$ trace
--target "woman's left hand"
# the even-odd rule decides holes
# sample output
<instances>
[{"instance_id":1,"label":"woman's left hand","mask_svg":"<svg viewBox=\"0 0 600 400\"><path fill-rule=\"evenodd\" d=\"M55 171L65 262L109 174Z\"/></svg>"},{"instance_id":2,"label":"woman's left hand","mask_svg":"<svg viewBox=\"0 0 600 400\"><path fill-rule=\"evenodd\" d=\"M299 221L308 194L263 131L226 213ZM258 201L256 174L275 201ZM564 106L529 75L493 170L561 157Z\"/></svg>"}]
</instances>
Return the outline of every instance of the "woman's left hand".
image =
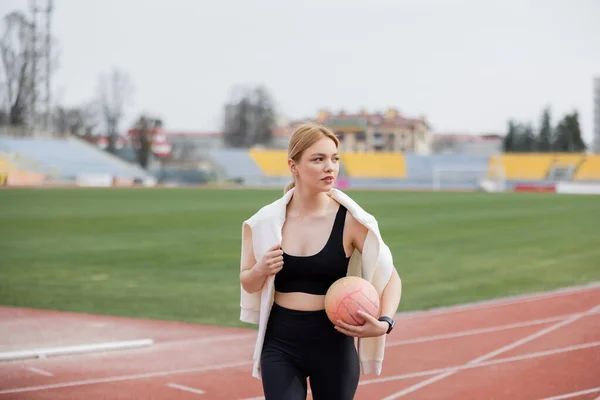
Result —
<instances>
[{"instance_id":1,"label":"woman's left hand","mask_svg":"<svg viewBox=\"0 0 600 400\"><path fill-rule=\"evenodd\" d=\"M371 337L375 337L383 335L387 332L389 326L387 322L379 321L374 317L360 310L357 313L363 318L365 319L365 324L358 326L350 325L340 320L337 321L335 329L344 334L350 336L362 338Z\"/></svg>"}]
</instances>

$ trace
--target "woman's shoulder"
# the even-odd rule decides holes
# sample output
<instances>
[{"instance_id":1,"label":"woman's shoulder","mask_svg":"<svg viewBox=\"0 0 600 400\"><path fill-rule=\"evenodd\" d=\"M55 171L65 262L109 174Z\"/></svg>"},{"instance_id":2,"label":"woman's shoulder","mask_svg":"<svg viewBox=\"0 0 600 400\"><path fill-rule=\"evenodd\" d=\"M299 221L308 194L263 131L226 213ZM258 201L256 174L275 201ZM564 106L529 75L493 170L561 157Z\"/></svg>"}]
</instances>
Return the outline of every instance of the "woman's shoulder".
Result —
<instances>
[{"instance_id":1,"label":"woman's shoulder","mask_svg":"<svg viewBox=\"0 0 600 400\"><path fill-rule=\"evenodd\" d=\"M368 222L375 221L375 217L367 211L366 212L365 208L347 194L339 189L332 189L330 194L334 200L335 200L343 206L348 210L351 218L355 219L359 222L363 223Z\"/></svg>"},{"instance_id":2,"label":"woman's shoulder","mask_svg":"<svg viewBox=\"0 0 600 400\"><path fill-rule=\"evenodd\" d=\"M251 226L255 225L260 222L270 220L276 218L280 216L282 212L285 212L285 206L286 202L284 196L273 201L261 207L244 222Z\"/></svg>"}]
</instances>

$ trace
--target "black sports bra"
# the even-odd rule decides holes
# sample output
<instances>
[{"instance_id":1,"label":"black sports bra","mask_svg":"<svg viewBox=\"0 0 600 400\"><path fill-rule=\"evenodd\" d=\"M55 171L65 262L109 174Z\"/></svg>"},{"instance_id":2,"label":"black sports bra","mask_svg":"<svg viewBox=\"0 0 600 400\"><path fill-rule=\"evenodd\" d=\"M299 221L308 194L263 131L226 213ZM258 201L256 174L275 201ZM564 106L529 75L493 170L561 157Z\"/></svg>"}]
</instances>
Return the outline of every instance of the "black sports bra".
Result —
<instances>
[{"instance_id":1,"label":"black sports bra","mask_svg":"<svg viewBox=\"0 0 600 400\"><path fill-rule=\"evenodd\" d=\"M346 276L349 259L345 254L343 243L343 234L345 218L347 210L344 206L340 204L329 239L323 249L316 254L309 256L295 256L283 253L284 266L275 276L275 290L281 292L301 292L318 295L325 295L329 287L337 280Z\"/></svg>"}]
</instances>

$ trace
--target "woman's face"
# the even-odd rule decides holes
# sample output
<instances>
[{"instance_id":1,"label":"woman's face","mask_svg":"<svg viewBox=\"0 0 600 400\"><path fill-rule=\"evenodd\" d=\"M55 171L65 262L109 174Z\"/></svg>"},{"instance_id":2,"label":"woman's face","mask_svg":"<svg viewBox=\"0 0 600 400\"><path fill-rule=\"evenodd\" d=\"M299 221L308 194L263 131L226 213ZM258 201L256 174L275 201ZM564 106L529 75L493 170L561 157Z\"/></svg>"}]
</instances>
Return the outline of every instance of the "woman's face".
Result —
<instances>
[{"instance_id":1,"label":"woman's face","mask_svg":"<svg viewBox=\"0 0 600 400\"><path fill-rule=\"evenodd\" d=\"M307 189L320 192L324 191L327 192L332 188L337 178L339 171L339 153L334 141L328 137L324 137L318 141L304 151L298 163L290 162L292 171L295 174L297 186L301 185Z\"/></svg>"}]
</instances>

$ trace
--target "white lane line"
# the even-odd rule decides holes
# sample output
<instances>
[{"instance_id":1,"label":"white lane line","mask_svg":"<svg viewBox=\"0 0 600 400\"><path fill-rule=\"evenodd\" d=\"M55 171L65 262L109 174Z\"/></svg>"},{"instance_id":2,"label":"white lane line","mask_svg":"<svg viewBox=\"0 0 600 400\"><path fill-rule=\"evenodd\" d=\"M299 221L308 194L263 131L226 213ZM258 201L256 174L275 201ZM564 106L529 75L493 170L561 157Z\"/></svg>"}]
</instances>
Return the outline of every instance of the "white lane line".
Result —
<instances>
[{"instance_id":1,"label":"white lane line","mask_svg":"<svg viewBox=\"0 0 600 400\"><path fill-rule=\"evenodd\" d=\"M501 325L478 329L459 331L446 334L427 336L419 338L396 341L388 341L386 345L388 347L440 340L486 333L490 333L498 331L535 325L553 322L568 318L577 314L566 314L553 317L525 321L512 324ZM256 333L248 334L235 334L226 336L205 338L176 340L170 341L158 342L153 345L154 349L166 346L171 346L189 344L199 344L226 341L240 339L256 339Z\"/></svg>"},{"instance_id":2,"label":"white lane line","mask_svg":"<svg viewBox=\"0 0 600 400\"><path fill-rule=\"evenodd\" d=\"M106 378L75 381L49 385L44 385L0 390L0 394L16 393L84 385L128 380L141 379L158 376L165 376L207 371L239 367L252 365L252 361L217 365L211 367L201 367L142 374L119 376ZM600 282L584 286L562 289L552 292L512 297L508 297L504 299L454 306L442 309L437 309L415 312L414 316L421 316L441 314L477 308L515 303L522 299L526 301L531 300L547 298L595 289L600 286ZM235 339L232 335L226 339ZM243 334L239 336L244 336L247 334ZM455 369L461 367L452 367ZM388 378L379 378L382 379L390 379Z\"/></svg>"},{"instance_id":3,"label":"white lane line","mask_svg":"<svg viewBox=\"0 0 600 400\"><path fill-rule=\"evenodd\" d=\"M569 393L557 396L552 397L548 397L540 400L559 400L566 399L574 397L582 396L582 395L600 392L600 387L596 387L596 388L589 389L581 391Z\"/></svg>"},{"instance_id":4,"label":"white lane line","mask_svg":"<svg viewBox=\"0 0 600 400\"><path fill-rule=\"evenodd\" d=\"M35 373L46 376L54 376L53 374L49 372L38 368L32 367L27 367L28 370Z\"/></svg>"},{"instance_id":5,"label":"white lane line","mask_svg":"<svg viewBox=\"0 0 600 400\"><path fill-rule=\"evenodd\" d=\"M598 305L580 314L576 314L569 318L541 330L503 347L470 361L469 364L476 364L494 357L507 351L534 340L553 331L570 324L586 316L594 313L600 310L600 305Z\"/></svg>"},{"instance_id":6,"label":"white lane line","mask_svg":"<svg viewBox=\"0 0 600 400\"><path fill-rule=\"evenodd\" d=\"M441 374L451 371L458 371L481 368L489 366L502 364L548 356L558 354L596 347L600 347L600 341L595 342L591 342L573 346L570 346L548 350L540 352L529 353L517 356L487 361L476 364L467 364L437 369L404 374L366 380L360 382L359 385L366 385L413 378Z\"/></svg>"},{"instance_id":7,"label":"white lane line","mask_svg":"<svg viewBox=\"0 0 600 400\"><path fill-rule=\"evenodd\" d=\"M216 365L212 367L202 367L141 374L120 376L98 379L75 381L49 385L44 385L3 390L0 391L0 394L7 394L60 388L121 381L141 379L156 377L209 371L236 367L251 366L251 362L236 363ZM396 380L406 379L414 377L425 376L442 373L451 370L459 370L470 369L540 357L600 346L600 341L560 348L534 353L530 353L518 356L479 363L480 364L454 366L442 369L432 370L400 375L361 381L360 385L372 384ZM263 397L256 397L251 400L258 400L263 399Z\"/></svg>"},{"instance_id":8,"label":"white lane line","mask_svg":"<svg viewBox=\"0 0 600 400\"><path fill-rule=\"evenodd\" d=\"M450 306L447 306L422 310L403 312L395 314L398 318L409 319L419 317L425 317L435 315L442 315L465 311L478 310L508 305L547 299L557 297L562 297L583 292L596 290L600 288L600 282L594 282L586 285L568 287L546 292L538 292L514 296L509 296L501 298L467 303Z\"/></svg>"},{"instance_id":9,"label":"white lane line","mask_svg":"<svg viewBox=\"0 0 600 400\"><path fill-rule=\"evenodd\" d=\"M482 362L521 345L527 343L555 330L572 323L594 312L600 308L600 304L582 313L573 316L567 319L540 330L521 339L470 361L465 365L474 365ZM435 376L386 397L382 400L394 400L407 394L411 393L454 374L459 370L454 369Z\"/></svg>"},{"instance_id":10,"label":"white lane line","mask_svg":"<svg viewBox=\"0 0 600 400\"><path fill-rule=\"evenodd\" d=\"M0 352L0 361L9 361L30 358L44 358L48 356L53 356L75 354L93 352L135 348L148 346L153 344L153 339L140 339L138 340L121 341L115 342L95 343L45 348L39 348L24 350L4 352Z\"/></svg>"},{"instance_id":11,"label":"white lane line","mask_svg":"<svg viewBox=\"0 0 600 400\"><path fill-rule=\"evenodd\" d=\"M399 380L412 379L410 378L422 377L440 374L452 371L456 371L481 368L489 366L496 365L537 358L595 347L600 347L600 341L596 341L573 346L569 346L561 348L557 348L539 352L529 353L517 356L483 362L476 364L469 365L467 364L437 369L384 377L360 381L358 386L382 383ZM245 400L264 400L264 397L254 397L242 399Z\"/></svg>"},{"instance_id":12,"label":"white lane line","mask_svg":"<svg viewBox=\"0 0 600 400\"><path fill-rule=\"evenodd\" d=\"M184 391L201 395L206 393L206 392L202 390L189 387L173 383L168 383L167 385L168 387Z\"/></svg>"},{"instance_id":13,"label":"white lane line","mask_svg":"<svg viewBox=\"0 0 600 400\"><path fill-rule=\"evenodd\" d=\"M459 331L446 334L427 336L419 338L396 341L391 341L386 344L387 347L397 346L441 340L487 333L491 333L499 331L537 325L563 320L578 314L569 314L542 319L530 320L517 323L493 326L488 328L475 329L471 330Z\"/></svg>"},{"instance_id":14,"label":"white lane line","mask_svg":"<svg viewBox=\"0 0 600 400\"><path fill-rule=\"evenodd\" d=\"M160 348L170 346L190 345L199 344L215 343L220 342L238 340L251 339L255 339L258 333L254 332L252 333L235 334L219 336L202 338L193 338L187 339L171 340L167 339L159 342L154 343L154 348Z\"/></svg>"},{"instance_id":15,"label":"white lane line","mask_svg":"<svg viewBox=\"0 0 600 400\"><path fill-rule=\"evenodd\" d=\"M0 390L0 395L44 390L68 387L81 386L93 384L105 383L123 381L142 379L192 373L212 371L230 368L240 367L252 365L252 362L245 361L243 362L232 363L201 367L163 371L148 373L130 375L116 376L104 378L92 379L67 382L54 384L34 386Z\"/></svg>"}]
</instances>

